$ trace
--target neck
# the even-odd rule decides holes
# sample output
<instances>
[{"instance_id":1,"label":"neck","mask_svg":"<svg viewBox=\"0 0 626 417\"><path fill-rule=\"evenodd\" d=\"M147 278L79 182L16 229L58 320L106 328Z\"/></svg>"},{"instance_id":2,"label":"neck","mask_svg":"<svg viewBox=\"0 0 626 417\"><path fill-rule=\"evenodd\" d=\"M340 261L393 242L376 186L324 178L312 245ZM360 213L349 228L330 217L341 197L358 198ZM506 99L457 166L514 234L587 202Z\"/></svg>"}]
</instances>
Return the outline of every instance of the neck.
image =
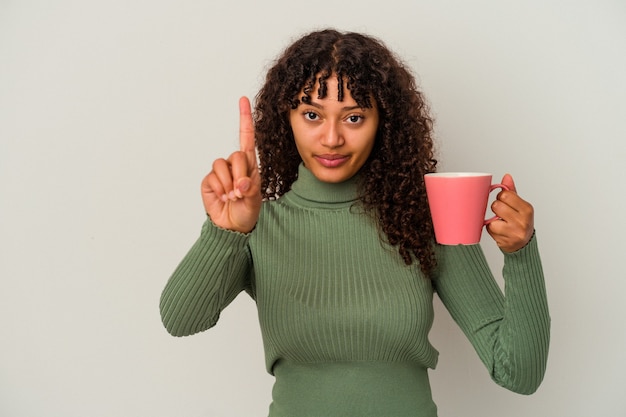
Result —
<instances>
[{"instance_id":1,"label":"neck","mask_svg":"<svg viewBox=\"0 0 626 417\"><path fill-rule=\"evenodd\" d=\"M298 170L298 179L293 183L290 195L296 198L313 204L320 203L325 205L328 204L350 205L357 201L358 197L357 188L357 180L356 176L339 183L330 183L321 181L317 178L301 163Z\"/></svg>"}]
</instances>

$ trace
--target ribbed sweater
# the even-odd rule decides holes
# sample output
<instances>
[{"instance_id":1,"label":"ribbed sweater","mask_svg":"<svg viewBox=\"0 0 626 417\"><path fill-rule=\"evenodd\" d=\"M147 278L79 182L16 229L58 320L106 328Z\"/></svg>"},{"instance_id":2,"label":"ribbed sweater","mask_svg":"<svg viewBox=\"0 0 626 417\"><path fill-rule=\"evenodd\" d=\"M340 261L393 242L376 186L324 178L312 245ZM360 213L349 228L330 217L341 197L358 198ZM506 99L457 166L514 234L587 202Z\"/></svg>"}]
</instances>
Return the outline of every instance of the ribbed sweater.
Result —
<instances>
[{"instance_id":1,"label":"ribbed sweater","mask_svg":"<svg viewBox=\"0 0 626 417\"><path fill-rule=\"evenodd\" d=\"M534 392L542 381L547 361L550 322L543 274L535 236L522 250L504 256L504 294L497 285L479 245L459 246L437 246L438 267L431 280L424 277L416 261L407 267L396 249L385 242L372 218L359 210L355 179L338 184L321 183L302 165L291 190L277 200L264 202L256 227L249 235L221 229L208 220L203 224L201 235L170 278L162 294L160 306L163 323L171 334L181 336L198 333L215 325L222 310L242 291L247 291L256 301L264 346L267 370L276 378L269 413L270 417L346 417L355 416L432 417L437 415L428 380L427 369L436 367L438 354L427 338L433 322L433 293L437 294L474 347L495 382L513 391L528 394Z\"/></svg>"}]
</instances>

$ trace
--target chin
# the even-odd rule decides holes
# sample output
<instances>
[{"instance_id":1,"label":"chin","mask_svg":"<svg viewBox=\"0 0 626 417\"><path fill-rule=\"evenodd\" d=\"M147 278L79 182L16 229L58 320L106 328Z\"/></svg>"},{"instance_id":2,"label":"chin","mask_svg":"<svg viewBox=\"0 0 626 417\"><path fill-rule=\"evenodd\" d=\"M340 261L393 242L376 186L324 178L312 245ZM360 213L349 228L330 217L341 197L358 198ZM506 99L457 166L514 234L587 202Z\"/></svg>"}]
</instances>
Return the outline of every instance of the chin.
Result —
<instances>
[{"instance_id":1,"label":"chin","mask_svg":"<svg viewBox=\"0 0 626 417\"><path fill-rule=\"evenodd\" d=\"M319 180L323 182L332 183L340 183L350 179L353 175L349 173L339 171L331 172L327 169L313 171L314 176Z\"/></svg>"}]
</instances>

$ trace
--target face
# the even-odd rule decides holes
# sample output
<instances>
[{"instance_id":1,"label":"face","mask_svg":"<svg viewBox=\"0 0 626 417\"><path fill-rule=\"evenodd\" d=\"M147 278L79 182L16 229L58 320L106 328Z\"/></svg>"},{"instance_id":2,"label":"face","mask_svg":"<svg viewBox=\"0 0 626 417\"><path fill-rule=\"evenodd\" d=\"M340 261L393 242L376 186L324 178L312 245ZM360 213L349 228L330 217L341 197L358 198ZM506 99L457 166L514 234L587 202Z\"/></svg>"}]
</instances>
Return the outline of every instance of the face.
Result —
<instances>
[{"instance_id":1,"label":"face","mask_svg":"<svg viewBox=\"0 0 626 417\"><path fill-rule=\"evenodd\" d=\"M346 181L355 175L364 164L369 156L373 147L379 120L378 111L374 102L372 108L363 108L359 107L344 84L344 96L343 101L338 101L338 85L336 76L331 76L327 81L327 94L325 98L318 99L319 84L311 94L311 104L302 103L290 112L290 123L294 136L296 146L305 166L313 173L315 177L324 182L335 183Z\"/></svg>"}]
</instances>

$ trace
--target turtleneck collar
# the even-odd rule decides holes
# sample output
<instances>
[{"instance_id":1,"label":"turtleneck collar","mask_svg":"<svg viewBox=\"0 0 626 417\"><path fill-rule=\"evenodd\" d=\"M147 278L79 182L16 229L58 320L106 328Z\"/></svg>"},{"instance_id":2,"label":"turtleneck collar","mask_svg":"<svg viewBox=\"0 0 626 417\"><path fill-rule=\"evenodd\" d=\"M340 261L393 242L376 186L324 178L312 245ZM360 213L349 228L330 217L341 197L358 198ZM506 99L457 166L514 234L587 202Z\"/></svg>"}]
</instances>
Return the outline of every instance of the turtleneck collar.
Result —
<instances>
[{"instance_id":1,"label":"turtleneck collar","mask_svg":"<svg viewBox=\"0 0 626 417\"><path fill-rule=\"evenodd\" d=\"M352 205L357 199L357 181L356 176L340 183L329 183L320 181L301 163L298 169L298 176L292 185L291 190L283 196L299 204L311 207L320 207L335 208Z\"/></svg>"}]
</instances>

